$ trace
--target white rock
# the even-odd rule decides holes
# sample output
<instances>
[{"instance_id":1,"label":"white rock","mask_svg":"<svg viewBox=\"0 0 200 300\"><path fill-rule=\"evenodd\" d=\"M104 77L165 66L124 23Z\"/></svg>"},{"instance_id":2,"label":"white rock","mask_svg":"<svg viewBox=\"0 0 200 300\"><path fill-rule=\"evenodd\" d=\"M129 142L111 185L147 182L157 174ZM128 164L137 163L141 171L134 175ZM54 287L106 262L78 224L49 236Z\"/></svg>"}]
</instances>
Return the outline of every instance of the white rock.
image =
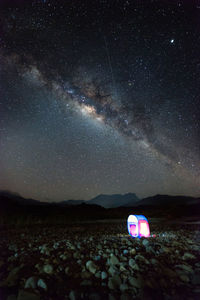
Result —
<instances>
[{"instance_id":1,"label":"white rock","mask_svg":"<svg viewBox=\"0 0 200 300\"><path fill-rule=\"evenodd\" d=\"M47 286L43 279L39 279L37 283L37 286L45 290L47 290Z\"/></svg>"},{"instance_id":2,"label":"white rock","mask_svg":"<svg viewBox=\"0 0 200 300\"><path fill-rule=\"evenodd\" d=\"M136 249L132 248L129 252L131 255L135 255L136 253Z\"/></svg>"},{"instance_id":3,"label":"white rock","mask_svg":"<svg viewBox=\"0 0 200 300\"><path fill-rule=\"evenodd\" d=\"M120 269L119 267L121 273L122 272L123 272L127 270L121 262L120 264Z\"/></svg>"},{"instance_id":4,"label":"white rock","mask_svg":"<svg viewBox=\"0 0 200 300\"><path fill-rule=\"evenodd\" d=\"M72 290L69 294L69 299L72 300L77 300L78 298L78 293L77 292Z\"/></svg>"},{"instance_id":5,"label":"white rock","mask_svg":"<svg viewBox=\"0 0 200 300\"><path fill-rule=\"evenodd\" d=\"M143 256L139 254L135 256L135 260L146 264L149 264L149 261Z\"/></svg>"},{"instance_id":6,"label":"white rock","mask_svg":"<svg viewBox=\"0 0 200 300\"><path fill-rule=\"evenodd\" d=\"M189 253L186 252L186 254L185 252L182 258L184 260L195 259L196 258L193 254Z\"/></svg>"},{"instance_id":7,"label":"white rock","mask_svg":"<svg viewBox=\"0 0 200 300\"><path fill-rule=\"evenodd\" d=\"M129 289L128 285L126 284L121 284L120 287L121 292L123 292Z\"/></svg>"},{"instance_id":8,"label":"white rock","mask_svg":"<svg viewBox=\"0 0 200 300\"><path fill-rule=\"evenodd\" d=\"M48 274L52 274L53 272L53 267L49 264L45 265L44 264L43 271Z\"/></svg>"},{"instance_id":9,"label":"white rock","mask_svg":"<svg viewBox=\"0 0 200 300\"><path fill-rule=\"evenodd\" d=\"M101 278L101 272L99 271L95 273L95 277L97 278Z\"/></svg>"},{"instance_id":10,"label":"white rock","mask_svg":"<svg viewBox=\"0 0 200 300\"><path fill-rule=\"evenodd\" d=\"M96 273L98 267L95 265L93 261L90 260L86 262L86 266L89 271L94 274Z\"/></svg>"},{"instance_id":11,"label":"white rock","mask_svg":"<svg viewBox=\"0 0 200 300\"><path fill-rule=\"evenodd\" d=\"M114 275L117 271L116 267L112 266L108 269L108 273L113 276L114 276Z\"/></svg>"},{"instance_id":12,"label":"white rock","mask_svg":"<svg viewBox=\"0 0 200 300\"><path fill-rule=\"evenodd\" d=\"M193 273L193 271L192 267L187 265L182 264L180 265L176 265L175 268L178 268L183 270L189 273Z\"/></svg>"},{"instance_id":13,"label":"white rock","mask_svg":"<svg viewBox=\"0 0 200 300\"><path fill-rule=\"evenodd\" d=\"M106 272L102 271L101 274L101 279L104 280L106 279L108 275L107 274Z\"/></svg>"},{"instance_id":14,"label":"white rock","mask_svg":"<svg viewBox=\"0 0 200 300\"><path fill-rule=\"evenodd\" d=\"M147 247L149 244L149 243L148 239L144 239L142 242L143 246Z\"/></svg>"},{"instance_id":15,"label":"white rock","mask_svg":"<svg viewBox=\"0 0 200 300\"><path fill-rule=\"evenodd\" d=\"M36 282L36 277L32 276L33 277L28 278L25 283L25 289L29 288L36 289L36 285L37 287Z\"/></svg>"},{"instance_id":16,"label":"white rock","mask_svg":"<svg viewBox=\"0 0 200 300\"><path fill-rule=\"evenodd\" d=\"M137 270L139 270L139 266L137 264L134 259L129 259L129 265L132 269Z\"/></svg>"},{"instance_id":17,"label":"white rock","mask_svg":"<svg viewBox=\"0 0 200 300\"><path fill-rule=\"evenodd\" d=\"M110 255L109 264L112 265L118 265L119 263L119 261L117 257L113 254Z\"/></svg>"}]
</instances>

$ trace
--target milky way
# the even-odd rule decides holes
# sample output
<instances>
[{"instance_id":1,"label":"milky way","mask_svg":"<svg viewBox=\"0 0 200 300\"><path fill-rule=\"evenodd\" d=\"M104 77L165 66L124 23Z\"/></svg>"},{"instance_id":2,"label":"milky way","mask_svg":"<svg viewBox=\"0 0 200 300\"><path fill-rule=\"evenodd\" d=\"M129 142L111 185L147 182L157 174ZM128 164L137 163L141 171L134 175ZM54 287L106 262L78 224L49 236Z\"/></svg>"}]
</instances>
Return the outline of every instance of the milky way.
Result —
<instances>
[{"instance_id":1,"label":"milky way","mask_svg":"<svg viewBox=\"0 0 200 300\"><path fill-rule=\"evenodd\" d=\"M187 12L187 6L175 4L156 3L149 7L145 4L135 5L122 1L121 9L111 10L109 2L90 7L83 1L81 8L75 2L68 6L63 3L32 1L32 5L18 4L9 7L9 3L3 7L2 38L1 52L0 53L2 80L2 105L6 112L2 120L2 134L4 147L9 147L9 153L16 152L15 146L9 146L11 127L5 125L6 119L17 111L21 118L16 117L18 123L23 124L24 107L34 105L36 100L27 99L27 92L20 93L20 84L25 89L34 89L40 107L44 101L39 93L47 93L52 100L52 104L46 101L46 115L43 121L40 108L38 125L46 122L47 136L51 127L50 123L51 107L54 106L58 112L56 118L58 126L54 129L58 134L55 140L56 147L54 159L58 159L59 145L57 145L60 127L64 131L65 119L73 117L74 121L83 120L96 130L96 140L99 130L104 136L104 142L95 142L95 147L106 153L106 140L113 152L120 145L115 158L111 158L108 166L105 161L97 173L96 166L99 160L104 160L104 154L100 159L94 150L94 166L88 166L84 156L81 162L82 149L77 154L66 152L60 160L72 161L77 158L84 170L84 176L90 181L90 172L96 173L96 182L88 188L87 180L79 186L74 178L80 176L77 166L70 165L59 178L45 179L46 175L41 176L44 182L62 182L62 193L58 196L86 197L103 192L125 192L123 179L116 179L115 175L110 173L111 164L115 168L117 158L122 172L118 177L133 177L126 189L143 195L160 192L181 193L181 187L176 187L176 182L184 184L183 193L198 195L199 175L199 131L198 112L199 108L198 87L198 79L195 72L199 72L199 63L195 51L189 54L188 47L193 47L193 43L200 43L198 30L191 32L195 22ZM104 25L99 15L94 21L94 14L100 11L103 15L105 9L108 10ZM72 140L77 124L65 130ZM110 178L111 189L104 188L104 177ZM80 132L80 142L75 142L75 148L85 147ZM70 170L70 183L64 185L65 173ZM160 19L161 29L155 29L156 14ZM128 20L116 21L120 14L125 14ZM4 180L5 188L13 189L8 179ZM59 17L63 8L69 23L67 26L63 15ZM51 197L51 192L46 187L43 196ZM148 21L144 19L148 9L150 13ZM10 90L11 96L8 102L6 93ZM80 17L86 14L84 25ZM68 149L70 141L63 141ZM189 25L185 24L184 18L190 20ZM45 166L52 165L47 158ZM196 13L195 7L191 6L192 13ZM31 194L31 187L24 193ZM16 104L12 101L17 93ZM170 21L171 16L175 14L174 21ZM78 11L75 15L70 12L73 10ZM47 149L51 145L45 141ZM8 165L3 168L16 168ZM70 193L66 192L70 184ZM74 192L77 187L81 192ZM90 147L85 151L91 153ZM148 33L149 25L152 33ZM170 39L170 31L174 33ZM2 149L2 157L6 156ZM162 176L163 184L159 183ZM59 190L59 184L54 186ZM84 133L86 140L88 133Z\"/></svg>"}]
</instances>

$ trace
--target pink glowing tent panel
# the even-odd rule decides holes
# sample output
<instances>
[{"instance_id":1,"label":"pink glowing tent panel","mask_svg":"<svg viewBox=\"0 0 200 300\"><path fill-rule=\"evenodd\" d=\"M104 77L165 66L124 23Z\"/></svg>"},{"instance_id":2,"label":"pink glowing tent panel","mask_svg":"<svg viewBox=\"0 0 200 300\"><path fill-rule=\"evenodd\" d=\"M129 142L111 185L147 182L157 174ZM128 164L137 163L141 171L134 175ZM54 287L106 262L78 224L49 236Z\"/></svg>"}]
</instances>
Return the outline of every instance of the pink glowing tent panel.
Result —
<instances>
[{"instance_id":1,"label":"pink glowing tent panel","mask_svg":"<svg viewBox=\"0 0 200 300\"><path fill-rule=\"evenodd\" d=\"M150 235L150 230L149 226L148 221L143 215L129 215L127 222L128 231L129 233L133 238L138 237L149 237Z\"/></svg>"}]
</instances>

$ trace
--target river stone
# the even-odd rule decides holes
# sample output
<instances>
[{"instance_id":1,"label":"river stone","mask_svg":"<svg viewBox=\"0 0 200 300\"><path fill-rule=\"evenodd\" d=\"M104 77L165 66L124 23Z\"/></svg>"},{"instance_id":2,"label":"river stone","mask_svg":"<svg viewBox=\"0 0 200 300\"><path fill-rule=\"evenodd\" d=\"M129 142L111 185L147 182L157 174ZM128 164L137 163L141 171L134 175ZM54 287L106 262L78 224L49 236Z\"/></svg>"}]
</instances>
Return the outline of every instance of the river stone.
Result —
<instances>
[{"instance_id":1,"label":"river stone","mask_svg":"<svg viewBox=\"0 0 200 300\"><path fill-rule=\"evenodd\" d=\"M154 258L153 258L150 260L152 264L159 264L158 260L157 260Z\"/></svg>"},{"instance_id":2,"label":"river stone","mask_svg":"<svg viewBox=\"0 0 200 300\"><path fill-rule=\"evenodd\" d=\"M73 290L71 291L70 291L69 295L69 299L71 300L75 300L79 299L79 296L77 292Z\"/></svg>"},{"instance_id":3,"label":"river stone","mask_svg":"<svg viewBox=\"0 0 200 300\"><path fill-rule=\"evenodd\" d=\"M149 244L149 243L148 239L144 239L142 242L143 246L147 247Z\"/></svg>"},{"instance_id":4,"label":"river stone","mask_svg":"<svg viewBox=\"0 0 200 300\"><path fill-rule=\"evenodd\" d=\"M161 287L166 288L167 288L168 285L166 280L164 278L160 278L159 282Z\"/></svg>"},{"instance_id":5,"label":"river stone","mask_svg":"<svg viewBox=\"0 0 200 300\"><path fill-rule=\"evenodd\" d=\"M107 274L106 272L102 271L101 274L101 279L104 280L106 279L108 275Z\"/></svg>"},{"instance_id":6,"label":"river stone","mask_svg":"<svg viewBox=\"0 0 200 300\"><path fill-rule=\"evenodd\" d=\"M119 261L117 257L113 254L110 255L109 264L112 265L118 265L119 263Z\"/></svg>"},{"instance_id":7,"label":"river stone","mask_svg":"<svg viewBox=\"0 0 200 300\"><path fill-rule=\"evenodd\" d=\"M163 274L164 274L168 277L173 278L177 277L177 276L176 272L171 269L167 267L166 267L164 268L163 269Z\"/></svg>"},{"instance_id":8,"label":"river stone","mask_svg":"<svg viewBox=\"0 0 200 300\"><path fill-rule=\"evenodd\" d=\"M94 257L94 260L97 261L101 260L101 256L98 255Z\"/></svg>"},{"instance_id":9,"label":"river stone","mask_svg":"<svg viewBox=\"0 0 200 300\"><path fill-rule=\"evenodd\" d=\"M95 277L97 278L101 278L101 272L99 271L95 273Z\"/></svg>"},{"instance_id":10,"label":"river stone","mask_svg":"<svg viewBox=\"0 0 200 300\"><path fill-rule=\"evenodd\" d=\"M131 259L129 261L129 266L134 270L139 271L139 267L137 263L136 264L135 260Z\"/></svg>"},{"instance_id":11,"label":"river stone","mask_svg":"<svg viewBox=\"0 0 200 300\"><path fill-rule=\"evenodd\" d=\"M82 286L92 286L92 281L90 280L84 280L79 284Z\"/></svg>"},{"instance_id":12,"label":"river stone","mask_svg":"<svg viewBox=\"0 0 200 300\"><path fill-rule=\"evenodd\" d=\"M200 285L200 272L195 272L192 277L191 281L193 285Z\"/></svg>"},{"instance_id":13,"label":"river stone","mask_svg":"<svg viewBox=\"0 0 200 300\"><path fill-rule=\"evenodd\" d=\"M80 258L80 253L78 252L74 252L73 254L73 258L78 259Z\"/></svg>"},{"instance_id":14,"label":"river stone","mask_svg":"<svg viewBox=\"0 0 200 300\"><path fill-rule=\"evenodd\" d=\"M193 273L193 271L192 267L187 265L182 264L180 265L176 265L175 267L183 270L189 273Z\"/></svg>"},{"instance_id":15,"label":"river stone","mask_svg":"<svg viewBox=\"0 0 200 300\"><path fill-rule=\"evenodd\" d=\"M36 282L36 278L37 277L33 276L31 277L26 280L24 288L26 289L29 288L36 289L36 285L37 287Z\"/></svg>"},{"instance_id":16,"label":"river stone","mask_svg":"<svg viewBox=\"0 0 200 300\"><path fill-rule=\"evenodd\" d=\"M52 274L53 272L53 267L49 264L45 265L44 264L43 271L48 274Z\"/></svg>"},{"instance_id":17,"label":"river stone","mask_svg":"<svg viewBox=\"0 0 200 300\"><path fill-rule=\"evenodd\" d=\"M108 273L113 276L114 276L114 275L117 271L117 269L115 267L111 266L110 267L108 270Z\"/></svg>"},{"instance_id":18,"label":"river stone","mask_svg":"<svg viewBox=\"0 0 200 300\"><path fill-rule=\"evenodd\" d=\"M141 262L142 263L149 264L149 261L143 256L139 254L135 256L135 260Z\"/></svg>"},{"instance_id":19,"label":"river stone","mask_svg":"<svg viewBox=\"0 0 200 300\"><path fill-rule=\"evenodd\" d=\"M95 274L97 270L98 267L97 267L93 261L90 260L86 262L86 266L89 271L93 274Z\"/></svg>"},{"instance_id":20,"label":"river stone","mask_svg":"<svg viewBox=\"0 0 200 300\"><path fill-rule=\"evenodd\" d=\"M29 292L24 290L20 290L18 294L17 300L40 300L40 295Z\"/></svg>"},{"instance_id":21,"label":"river stone","mask_svg":"<svg viewBox=\"0 0 200 300\"><path fill-rule=\"evenodd\" d=\"M67 266L64 271L66 275L69 273L69 266Z\"/></svg>"},{"instance_id":22,"label":"river stone","mask_svg":"<svg viewBox=\"0 0 200 300\"><path fill-rule=\"evenodd\" d=\"M91 278L92 274L91 273L87 271L83 271L81 274L81 278L83 279L87 279Z\"/></svg>"},{"instance_id":23,"label":"river stone","mask_svg":"<svg viewBox=\"0 0 200 300\"><path fill-rule=\"evenodd\" d=\"M120 287L120 291L123 292L129 289L128 285L124 283L125 284L121 284Z\"/></svg>"},{"instance_id":24,"label":"river stone","mask_svg":"<svg viewBox=\"0 0 200 300\"><path fill-rule=\"evenodd\" d=\"M47 286L43 279L39 279L37 283L37 286L45 290L47 290Z\"/></svg>"},{"instance_id":25,"label":"river stone","mask_svg":"<svg viewBox=\"0 0 200 300\"><path fill-rule=\"evenodd\" d=\"M189 277L185 274L180 274L179 277L182 281L188 283L190 281Z\"/></svg>"},{"instance_id":26,"label":"river stone","mask_svg":"<svg viewBox=\"0 0 200 300\"><path fill-rule=\"evenodd\" d=\"M120 267L119 268L120 272L123 272L127 270L122 263L120 263Z\"/></svg>"},{"instance_id":27,"label":"river stone","mask_svg":"<svg viewBox=\"0 0 200 300\"><path fill-rule=\"evenodd\" d=\"M133 248L128 252L132 255L136 255L136 249Z\"/></svg>"},{"instance_id":28,"label":"river stone","mask_svg":"<svg viewBox=\"0 0 200 300\"><path fill-rule=\"evenodd\" d=\"M116 300L115 296L113 294L109 294L108 296L108 300Z\"/></svg>"},{"instance_id":29,"label":"river stone","mask_svg":"<svg viewBox=\"0 0 200 300\"><path fill-rule=\"evenodd\" d=\"M119 288L119 287L121 284L121 280L119 276L118 275L114 275L114 276L109 278L108 282L108 286L110 289L114 289Z\"/></svg>"},{"instance_id":30,"label":"river stone","mask_svg":"<svg viewBox=\"0 0 200 300\"><path fill-rule=\"evenodd\" d=\"M22 266L16 267L10 271L5 281L2 281L4 282L0 285L2 286L6 286L11 287L16 285L19 279L19 275L20 271L23 267L25 265L20 265Z\"/></svg>"},{"instance_id":31,"label":"river stone","mask_svg":"<svg viewBox=\"0 0 200 300\"><path fill-rule=\"evenodd\" d=\"M181 258L184 260L188 260L197 258L192 254L190 253L185 252L187 253L184 253L183 257Z\"/></svg>"},{"instance_id":32,"label":"river stone","mask_svg":"<svg viewBox=\"0 0 200 300\"><path fill-rule=\"evenodd\" d=\"M120 297L120 300L130 300L135 299L131 296L129 295L131 294L126 293L122 293Z\"/></svg>"},{"instance_id":33,"label":"river stone","mask_svg":"<svg viewBox=\"0 0 200 300\"><path fill-rule=\"evenodd\" d=\"M97 293L94 292L90 294L89 295L88 299L91 300L101 300L101 296Z\"/></svg>"},{"instance_id":34,"label":"river stone","mask_svg":"<svg viewBox=\"0 0 200 300\"><path fill-rule=\"evenodd\" d=\"M129 277L129 281L130 285L137 288L141 288L143 284L140 278Z\"/></svg>"}]
</instances>

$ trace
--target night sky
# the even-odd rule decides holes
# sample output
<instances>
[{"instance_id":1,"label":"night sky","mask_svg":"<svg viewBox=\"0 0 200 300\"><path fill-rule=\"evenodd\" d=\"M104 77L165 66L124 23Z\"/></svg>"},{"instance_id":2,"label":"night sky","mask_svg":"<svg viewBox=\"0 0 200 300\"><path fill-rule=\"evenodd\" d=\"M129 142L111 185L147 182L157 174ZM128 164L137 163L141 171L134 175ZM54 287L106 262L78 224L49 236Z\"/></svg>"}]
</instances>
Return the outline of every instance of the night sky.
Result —
<instances>
[{"instance_id":1,"label":"night sky","mask_svg":"<svg viewBox=\"0 0 200 300\"><path fill-rule=\"evenodd\" d=\"M0 1L0 189L16 192L24 196L46 201L58 201L66 199L89 199L101 193L105 194L135 192L140 198L156 194L164 194L200 196L200 184L200 1L149 1L73 0L69 1L49 0L22 1Z\"/></svg>"}]
</instances>

